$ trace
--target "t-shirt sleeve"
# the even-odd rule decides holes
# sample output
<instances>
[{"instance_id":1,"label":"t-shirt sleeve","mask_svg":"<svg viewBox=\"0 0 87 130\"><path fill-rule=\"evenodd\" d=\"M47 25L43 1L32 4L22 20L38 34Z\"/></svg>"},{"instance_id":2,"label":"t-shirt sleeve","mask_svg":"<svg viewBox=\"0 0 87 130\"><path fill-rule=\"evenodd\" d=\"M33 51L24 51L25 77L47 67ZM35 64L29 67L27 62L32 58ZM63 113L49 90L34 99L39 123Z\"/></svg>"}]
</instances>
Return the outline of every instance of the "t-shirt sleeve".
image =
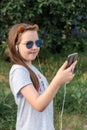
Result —
<instances>
[{"instance_id":1,"label":"t-shirt sleeve","mask_svg":"<svg viewBox=\"0 0 87 130\"><path fill-rule=\"evenodd\" d=\"M30 76L30 75L27 69L23 67L19 67L21 68L16 68L11 71L10 76L10 86L15 97L16 96L17 96L21 94L20 91L21 89L27 85L32 83Z\"/></svg>"}]
</instances>

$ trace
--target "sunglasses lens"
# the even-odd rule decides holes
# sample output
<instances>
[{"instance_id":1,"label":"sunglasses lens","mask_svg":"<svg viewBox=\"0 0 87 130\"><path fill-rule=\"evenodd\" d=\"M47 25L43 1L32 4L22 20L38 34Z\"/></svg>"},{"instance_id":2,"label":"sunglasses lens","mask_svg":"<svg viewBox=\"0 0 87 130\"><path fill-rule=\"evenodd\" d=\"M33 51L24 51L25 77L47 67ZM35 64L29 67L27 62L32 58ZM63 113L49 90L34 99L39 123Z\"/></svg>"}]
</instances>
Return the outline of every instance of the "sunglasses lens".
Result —
<instances>
[{"instance_id":1,"label":"sunglasses lens","mask_svg":"<svg viewBox=\"0 0 87 130\"><path fill-rule=\"evenodd\" d=\"M32 48L33 44L33 41L28 41L26 45L26 46L28 49Z\"/></svg>"},{"instance_id":2,"label":"sunglasses lens","mask_svg":"<svg viewBox=\"0 0 87 130\"><path fill-rule=\"evenodd\" d=\"M42 41L41 40L37 40L36 43L37 47L41 47L42 43Z\"/></svg>"},{"instance_id":3,"label":"sunglasses lens","mask_svg":"<svg viewBox=\"0 0 87 130\"><path fill-rule=\"evenodd\" d=\"M32 48L32 47L34 43L33 41L28 41L26 45L26 46L28 49ZM36 42L35 40L35 43L37 47L41 47L42 43L42 41L41 40L37 40Z\"/></svg>"}]
</instances>

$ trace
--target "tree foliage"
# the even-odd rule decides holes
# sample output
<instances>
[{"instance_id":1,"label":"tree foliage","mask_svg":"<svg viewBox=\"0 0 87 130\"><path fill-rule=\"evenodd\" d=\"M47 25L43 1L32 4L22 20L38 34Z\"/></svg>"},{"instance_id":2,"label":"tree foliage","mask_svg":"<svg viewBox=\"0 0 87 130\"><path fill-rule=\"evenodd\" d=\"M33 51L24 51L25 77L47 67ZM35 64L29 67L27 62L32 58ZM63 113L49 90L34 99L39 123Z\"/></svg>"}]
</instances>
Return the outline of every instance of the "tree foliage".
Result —
<instances>
[{"instance_id":1,"label":"tree foliage","mask_svg":"<svg viewBox=\"0 0 87 130\"><path fill-rule=\"evenodd\" d=\"M65 49L69 47L67 46L74 46L78 48L82 43L77 44L79 43L77 42L73 43L73 38L75 41L75 38L71 36L71 26L76 20L77 19L78 21L78 17L82 16L87 14L87 8L86 10L87 3L86 1L80 0L7 0L1 0L0 3L0 10L1 14L0 21L0 26L1 30L0 39L2 41L7 38L7 34L10 27L15 24L17 23L24 22L28 22L37 23L40 27L40 36L45 42L44 41L45 47L46 47L57 52L58 51L65 48ZM86 21L83 18L82 24L80 24L80 28L84 30ZM72 41L70 44L70 39L72 39ZM79 39L78 37L77 41Z\"/></svg>"}]
</instances>

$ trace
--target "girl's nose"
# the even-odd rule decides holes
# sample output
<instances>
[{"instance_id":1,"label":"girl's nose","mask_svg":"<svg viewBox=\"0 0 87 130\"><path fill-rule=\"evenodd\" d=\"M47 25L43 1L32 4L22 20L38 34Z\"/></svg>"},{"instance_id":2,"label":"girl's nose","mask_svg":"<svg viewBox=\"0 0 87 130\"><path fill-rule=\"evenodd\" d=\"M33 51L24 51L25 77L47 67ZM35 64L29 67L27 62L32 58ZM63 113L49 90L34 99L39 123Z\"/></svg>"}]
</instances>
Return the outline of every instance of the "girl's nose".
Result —
<instances>
[{"instance_id":1,"label":"girl's nose","mask_svg":"<svg viewBox=\"0 0 87 130\"><path fill-rule=\"evenodd\" d=\"M37 46L35 42L34 43L32 47L33 49L37 48Z\"/></svg>"}]
</instances>

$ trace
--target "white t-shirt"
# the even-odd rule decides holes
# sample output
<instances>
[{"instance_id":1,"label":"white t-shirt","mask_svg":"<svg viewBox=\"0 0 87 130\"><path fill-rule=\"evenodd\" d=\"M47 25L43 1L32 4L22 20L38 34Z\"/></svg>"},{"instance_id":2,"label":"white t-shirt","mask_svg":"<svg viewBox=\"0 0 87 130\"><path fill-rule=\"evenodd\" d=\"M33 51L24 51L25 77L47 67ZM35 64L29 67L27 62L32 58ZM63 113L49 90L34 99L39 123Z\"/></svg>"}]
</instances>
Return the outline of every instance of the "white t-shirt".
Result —
<instances>
[{"instance_id":1,"label":"white t-shirt","mask_svg":"<svg viewBox=\"0 0 87 130\"><path fill-rule=\"evenodd\" d=\"M28 71L26 68L20 65L15 65L17 64L13 65L10 71L9 76L10 87L14 96L15 100L16 103L18 108L17 115L16 130L54 130L53 113L53 101L49 104L43 112L39 112L34 109L28 101L27 103L27 101L20 92L20 89L26 86L27 85L32 83L29 72ZM45 91L48 86L48 83L46 79L35 66L32 65L31 68L35 73L38 77L41 89L41 90L37 92L40 94L41 94Z\"/></svg>"}]
</instances>

